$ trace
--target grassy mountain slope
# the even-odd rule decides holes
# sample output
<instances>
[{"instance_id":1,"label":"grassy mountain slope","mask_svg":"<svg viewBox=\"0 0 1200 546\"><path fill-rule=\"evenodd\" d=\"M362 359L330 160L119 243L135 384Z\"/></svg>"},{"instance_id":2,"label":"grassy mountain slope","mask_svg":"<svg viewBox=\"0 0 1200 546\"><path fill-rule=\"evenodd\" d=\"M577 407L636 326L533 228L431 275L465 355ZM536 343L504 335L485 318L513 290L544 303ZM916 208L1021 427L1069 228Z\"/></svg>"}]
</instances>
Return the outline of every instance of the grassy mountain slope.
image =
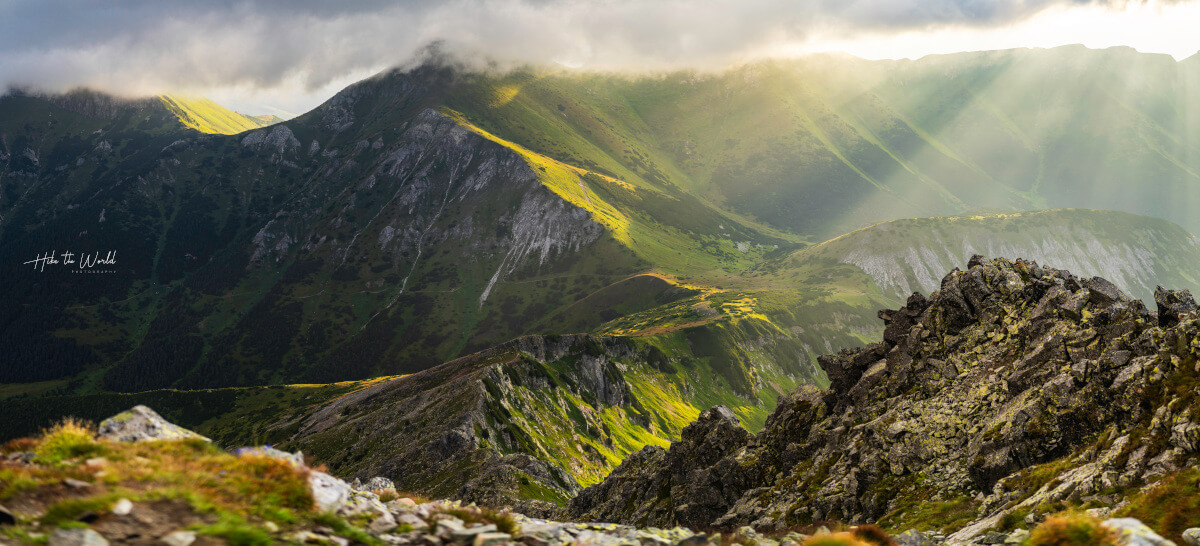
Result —
<instances>
[{"instance_id":1,"label":"grassy mountain slope","mask_svg":"<svg viewBox=\"0 0 1200 546\"><path fill-rule=\"evenodd\" d=\"M160 95L158 98L168 110L175 114L185 126L207 134L226 134L231 135L279 123L282 119L272 115L252 116L228 110L210 99L201 97L187 97L176 95Z\"/></svg>"},{"instance_id":2,"label":"grassy mountain slope","mask_svg":"<svg viewBox=\"0 0 1200 546\"><path fill-rule=\"evenodd\" d=\"M662 262L675 261L672 270L737 273L768 247L743 254L732 239L704 235L652 218L653 207L619 208L592 192L584 179L599 177L471 131L426 107L440 99L436 89L454 74L431 69L396 80L365 82L297 121L238 137L204 136L165 126L156 133L127 135L93 112L71 110L36 97L4 98L6 206L0 225L7 264L20 264L49 241L78 248L117 248L119 264L111 275L82 277L56 268L32 272L13 266L16 288L7 294L8 343L19 360L49 359L54 366L5 368L5 382L75 378L65 389L74 392L282 383L300 379L321 381L416 371L531 331L540 320L600 290L619 297L608 310L574 306L570 329L588 330L621 313L641 311L657 304L640 298L676 290L669 284L623 294L613 286ZM712 209L697 204L688 218L705 217L747 240L778 241L728 220ZM60 116L65 123L43 126L31 122L45 115ZM118 104L112 112L135 119L132 105ZM679 200L660 192L653 198L669 204ZM162 106L148 101L145 106L170 117Z\"/></svg>"},{"instance_id":3,"label":"grassy mountain slope","mask_svg":"<svg viewBox=\"0 0 1200 546\"><path fill-rule=\"evenodd\" d=\"M679 189L738 216L799 236L819 240L884 220L906 217L955 214L983 206L1014 210L1049 207L1078 207L1111 209L1163 217L1196 232L1200 225L1188 212L1194 205L1199 168L1193 88L1200 79L1200 64L1118 48L1097 51L1073 46L1045 50L1017 50L928 57L917 61L867 61L841 56L815 56L800 60L757 63L723 72L675 72L646 77L533 69L478 78L451 90L445 104L489 132L549 157L624 180L636 186Z\"/></svg>"}]
</instances>

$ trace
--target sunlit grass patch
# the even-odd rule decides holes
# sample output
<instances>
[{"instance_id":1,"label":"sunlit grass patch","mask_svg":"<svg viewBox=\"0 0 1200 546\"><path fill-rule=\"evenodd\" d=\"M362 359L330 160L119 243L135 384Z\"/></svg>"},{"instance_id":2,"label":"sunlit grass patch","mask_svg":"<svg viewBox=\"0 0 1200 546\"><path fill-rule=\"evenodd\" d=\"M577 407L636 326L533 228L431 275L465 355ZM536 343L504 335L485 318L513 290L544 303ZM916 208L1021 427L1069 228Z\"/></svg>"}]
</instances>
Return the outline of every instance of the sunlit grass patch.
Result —
<instances>
[{"instance_id":1,"label":"sunlit grass patch","mask_svg":"<svg viewBox=\"0 0 1200 546\"><path fill-rule=\"evenodd\" d=\"M89 423L68 417L44 431L34 451L37 455L39 460L48 464L56 464L68 459L103 453L107 449L95 440L95 426Z\"/></svg>"}]
</instances>

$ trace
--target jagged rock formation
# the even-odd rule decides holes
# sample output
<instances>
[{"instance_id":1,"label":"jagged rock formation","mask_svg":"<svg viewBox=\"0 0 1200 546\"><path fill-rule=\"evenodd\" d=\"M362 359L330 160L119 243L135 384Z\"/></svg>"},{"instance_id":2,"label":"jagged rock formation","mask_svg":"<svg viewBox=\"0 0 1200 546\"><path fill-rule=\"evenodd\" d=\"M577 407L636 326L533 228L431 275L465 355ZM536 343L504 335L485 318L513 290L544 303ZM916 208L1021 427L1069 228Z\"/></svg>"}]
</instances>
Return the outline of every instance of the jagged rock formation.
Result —
<instances>
[{"instance_id":1,"label":"jagged rock formation","mask_svg":"<svg viewBox=\"0 0 1200 546\"><path fill-rule=\"evenodd\" d=\"M596 486L584 490L572 502L572 506L598 505L600 509L589 513L582 519L602 521L610 520L637 521L642 525L669 526L669 522L676 521L683 525L704 526L722 514L727 506L737 498L728 496L732 491L722 486L720 478L729 472L731 462L727 457L743 445L749 437L729 408L719 406L702 413L696 421L683 430L680 441L667 450L651 446L630 456L622 464L618 472L634 476L632 480L606 480ZM623 499L622 509L633 506L636 510L627 517L614 505L604 505L602 499ZM678 503L664 502L669 499L678 499Z\"/></svg>"},{"instance_id":2,"label":"jagged rock formation","mask_svg":"<svg viewBox=\"0 0 1200 546\"><path fill-rule=\"evenodd\" d=\"M826 392L803 386L781 402L760 434L723 448L728 454L718 461L678 456L698 449L698 440L729 427L723 420L702 420L664 454L649 449L631 457L601 484L582 492L569 506L573 517L663 525L691 519L690 498L704 498L710 525L734 527L746 524L768 529L827 519L861 522L903 518L900 508L916 499L948 501L975 511L976 521L951 538L966 539L995 525L1005 513L1037 513L1039 507L1085 498L1105 506L1117 505L1134 487L1195 462L1200 436L1196 391L1199 323L1190 293L1157 290L1157 314L1101 278L1079 279L1068 272L1021 261L975 257L966 271L953 270L928 298L915 293L903 308L879 312L886 326L882 341L818 359L832 383ZM639 497L628 493L645 482L665 484ZM1029 467L1055 461L1041 472L1032 474Z\"/></svg>"}]
</instances>

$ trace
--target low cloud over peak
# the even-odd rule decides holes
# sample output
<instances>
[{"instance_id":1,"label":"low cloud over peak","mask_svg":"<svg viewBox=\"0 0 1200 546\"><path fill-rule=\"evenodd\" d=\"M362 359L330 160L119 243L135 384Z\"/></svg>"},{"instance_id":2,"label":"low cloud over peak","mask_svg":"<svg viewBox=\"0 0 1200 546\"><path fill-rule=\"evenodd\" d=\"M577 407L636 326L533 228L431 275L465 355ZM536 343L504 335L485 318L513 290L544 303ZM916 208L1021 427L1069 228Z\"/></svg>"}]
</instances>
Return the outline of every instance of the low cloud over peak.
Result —
<instances>
[{"instance_id":1,"label":"low cloud over peak","mask_svg":"<svg viewBox=\"0 0 1200 546\"><path fill-rule=\"evenodd\" d=\"M1127 2L1080 2L1073 0L613 0L597 2L578 0L436 0L332 2L321 0L195 1L187 0L135 0L112 4L72 0L11 0L0 3L0 85L21 85L53 91L81 85L124 94L146 95L169 90L214 95L275 96L277 105L297 112L312 106L312 101L382 68L409 62L427 44L437 41L464 58L483 55L502 62L558 63L604 69L637 69L708 65L740 61L811 41L816 36L842 38L863 33L898 33L948 27L994 28L1009 25L1049 9L1081 6L1123 8Z\"/></svg>"}]
</instances>

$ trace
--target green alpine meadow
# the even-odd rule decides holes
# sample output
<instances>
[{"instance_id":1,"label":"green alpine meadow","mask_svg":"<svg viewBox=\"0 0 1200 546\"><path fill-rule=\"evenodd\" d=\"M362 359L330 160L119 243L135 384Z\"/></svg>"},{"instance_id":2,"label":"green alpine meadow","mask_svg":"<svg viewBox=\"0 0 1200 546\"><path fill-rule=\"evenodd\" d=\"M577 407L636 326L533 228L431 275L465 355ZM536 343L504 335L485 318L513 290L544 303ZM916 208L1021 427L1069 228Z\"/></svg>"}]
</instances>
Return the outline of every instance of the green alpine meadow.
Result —
<instances>
[{"instance_id":1,"label":"green alpine meadow","mask_svg":"<svg viewBox=\"0 0 1200 546\"><path fill-rule=\"evenodd\" d=\"M122 2L109 6L19 0L0 7L0 544L295 544L463 546L1179 545L1200 543L1200 305L1200 61L1200 2L941 1L753 2L389 1L363 4Z\"/></svg>"}]
</instances>

